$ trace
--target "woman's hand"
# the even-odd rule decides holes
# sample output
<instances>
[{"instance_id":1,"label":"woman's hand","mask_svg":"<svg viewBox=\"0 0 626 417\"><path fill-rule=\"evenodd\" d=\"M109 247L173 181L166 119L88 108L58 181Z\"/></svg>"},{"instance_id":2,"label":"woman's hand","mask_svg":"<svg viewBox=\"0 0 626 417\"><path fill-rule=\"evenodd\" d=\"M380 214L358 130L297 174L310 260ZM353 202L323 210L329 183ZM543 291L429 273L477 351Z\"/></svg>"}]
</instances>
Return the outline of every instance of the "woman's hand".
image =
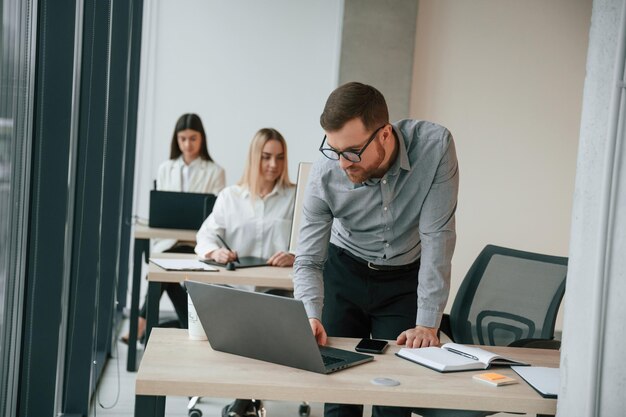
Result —
<instances>
[{"instance_id":1,"label":"woman's hand","mask_svg":"<svg viewBox=\"0 0 626 417\"><path fill-rule=\"evenodd\" d=\"M209 252L205 253L205 258L211 259L216 262L223 264L230 262L234 262L237 258L237 253L224 248L220 248Z\"/></svg>"},{"instance_id":2,"label":"woman's hand","mask_svg":"<svg viewBox=\"0 0 626 417\"><path fill-rule=\"evenodd\" d=\"M268 265L282 267L288 267L293 265L295 259L295 255L287 252L280 251L276 253L267 261Z\"/></svg>"}]
</instances>

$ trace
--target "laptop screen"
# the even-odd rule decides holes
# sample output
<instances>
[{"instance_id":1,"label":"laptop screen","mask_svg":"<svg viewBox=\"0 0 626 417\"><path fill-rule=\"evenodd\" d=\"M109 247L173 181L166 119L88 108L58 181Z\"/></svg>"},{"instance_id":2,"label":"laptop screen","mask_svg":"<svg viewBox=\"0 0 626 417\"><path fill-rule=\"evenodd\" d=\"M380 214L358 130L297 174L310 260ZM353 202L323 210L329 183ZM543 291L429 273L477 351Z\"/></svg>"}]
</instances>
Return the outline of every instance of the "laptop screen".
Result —
<instances>
[{"instance_id":1,"label":"laptop screen","mask_svg":"<svg viewBox=\"0 0 626 417\"><path fill-rule=\"evenodd\" d=\"M297 181L295 202L290 235L289 247L288 251L291 253L295 253L299 235L299 226L302 213L305 192L309 174L312 164L308 162L303 162L299 164Z\"/></svg>"},{"instance_id":2,"label":"laptop screen","mask_svg":"<svg viewBox=\"0 0 626 417\"><path fill-rule=\"evenodd\" d=\"M192 230L198 230L206 218L211 212L216 199L215 195L211 194L176 192L153 190L150 193L150 205L149 226L156 228L187 229Z\"/></svg>"}]
</instances>

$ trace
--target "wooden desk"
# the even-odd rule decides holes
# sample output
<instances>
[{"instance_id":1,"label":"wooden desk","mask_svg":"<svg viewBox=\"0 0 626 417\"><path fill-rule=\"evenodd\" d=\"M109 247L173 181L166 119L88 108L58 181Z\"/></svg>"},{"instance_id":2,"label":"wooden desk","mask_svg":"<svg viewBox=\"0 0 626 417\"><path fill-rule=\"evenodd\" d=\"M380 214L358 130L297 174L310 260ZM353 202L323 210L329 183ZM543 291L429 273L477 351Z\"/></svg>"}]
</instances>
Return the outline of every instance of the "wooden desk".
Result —
<instances>
[{"instance_id":1,"label":"wooden desk","mask_svg":"<svg viewBox=\"0 0 626 417\"><path fill-rule=\"evenodd\" d=\"M142 262L148 262L150 246L150 239L172 239L186 241L195 241L196 235L196 230L152 228L144 225L135 224L133 229L134 243L134 256L131 292L130 320L129 325L129 347L127 361L127 371L131 372L135 372L136 368L136 353L137 331L137 325L139 309Z\"/></svg>"},{"instance_id":2,"label":"wooden desk","mask_svg":"<svg viewBox=\"0 0 626 417\"><path fill-rule=\"evenodd\" d=\"M187 279L206 283L234 285L245 285L292 290L293 286L292 278L293 268L269 267L242 268L231 271L218 267L218 272L167 271L150 262L148 275L149 287L148 285L147 319L146 338L150 338L151 330L158 325L159 315L159 305L162 283L181 283ZM194 259L198 256L191 254L164 254L152 255L158 258Z\"/></svg>"},{"instance_id":3,"label":"wooden desk","mask_svg":"<svg viewBox=\"0 0 626 417\"><path fill-rule=\"evenodd\" d=\"M134 226L134 238L147 240L152 239L172 239L184 241L195 241L197 230L178 229L150 228L152 227L138 224Z\"/></svg>"},{"instance_id":4,"label":"wooden desk","mask_svg":"<svg viewBox=\"0 0 626 417\"><path fill-rule=\"evenodd\" d=\"M486 410L554 415L556 411L556 399L544 399L509 368L499 367L497 372L516 378L521 383L502 387L493 387L473 380L471 376L484 370L442 374L394 356L399 348L393 343L383 355L377 355L374 361L328 375L324 375L215 351L204 341L190 341L186 330L155 328L137 373L135 417L164 416L166 395L235 398L257 398L270 400L328 402L453 409ZM559 351L497 347L489 347L490 351L496 352L540 366L559 367ZM352 350L357 343L357 339L329 338L332 346ZM400 386L388 387L373 385L370 381L376 377L391 377L401 382Z\"/></svg>"}]
</instances>

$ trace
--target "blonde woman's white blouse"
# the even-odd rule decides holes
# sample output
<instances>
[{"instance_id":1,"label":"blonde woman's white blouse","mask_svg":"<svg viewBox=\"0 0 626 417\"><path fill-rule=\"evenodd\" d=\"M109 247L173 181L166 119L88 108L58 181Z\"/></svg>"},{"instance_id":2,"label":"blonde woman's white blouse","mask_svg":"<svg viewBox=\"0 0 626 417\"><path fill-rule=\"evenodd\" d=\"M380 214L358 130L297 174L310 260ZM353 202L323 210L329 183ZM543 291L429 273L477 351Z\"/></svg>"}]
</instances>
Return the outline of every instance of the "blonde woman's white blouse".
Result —
<instances>
[{"instance_id":1,"label":"blonde woman's white blouse","mask_svg":"<svg viewBox=\"0 0 626 417\"><path fill-rule=\"evenodd\" d=\"M202 257L208 252L222 247L217 237L219 233L233 250L240 256L256 256L268 259L278 251L287 251L289 246L289 239L295 199L295 186L284 188L277 185L271 193L262 198L253 199L247 188L237 185L226 187L219 195L212 212L202 225L196 236L197 245L195 249L196 253Z\"/></svg>"}]
</instances>

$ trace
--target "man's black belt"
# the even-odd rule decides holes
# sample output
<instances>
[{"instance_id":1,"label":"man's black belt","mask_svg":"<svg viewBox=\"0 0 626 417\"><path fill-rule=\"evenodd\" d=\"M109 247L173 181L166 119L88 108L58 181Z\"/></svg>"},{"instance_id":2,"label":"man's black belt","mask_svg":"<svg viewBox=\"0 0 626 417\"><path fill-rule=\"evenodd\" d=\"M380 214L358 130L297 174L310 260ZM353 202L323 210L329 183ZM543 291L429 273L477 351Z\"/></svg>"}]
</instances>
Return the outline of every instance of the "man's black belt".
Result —
<instances>
[{"instance_id":1,"label":"man's black belt","mask_svg":"<svg viewBox=\"0 0 626 417\"><path fill-rule=\"evenodd\" d=\"M345 249L343 249L344 253L357 262L368 267L368 268L373 270L386 272L393 271L404 271L414 269L420 266L420 258L413 262L409 264L401 265L381 265L373 264L372 262L363 260Z\"/></svg>"}]
</instances>

